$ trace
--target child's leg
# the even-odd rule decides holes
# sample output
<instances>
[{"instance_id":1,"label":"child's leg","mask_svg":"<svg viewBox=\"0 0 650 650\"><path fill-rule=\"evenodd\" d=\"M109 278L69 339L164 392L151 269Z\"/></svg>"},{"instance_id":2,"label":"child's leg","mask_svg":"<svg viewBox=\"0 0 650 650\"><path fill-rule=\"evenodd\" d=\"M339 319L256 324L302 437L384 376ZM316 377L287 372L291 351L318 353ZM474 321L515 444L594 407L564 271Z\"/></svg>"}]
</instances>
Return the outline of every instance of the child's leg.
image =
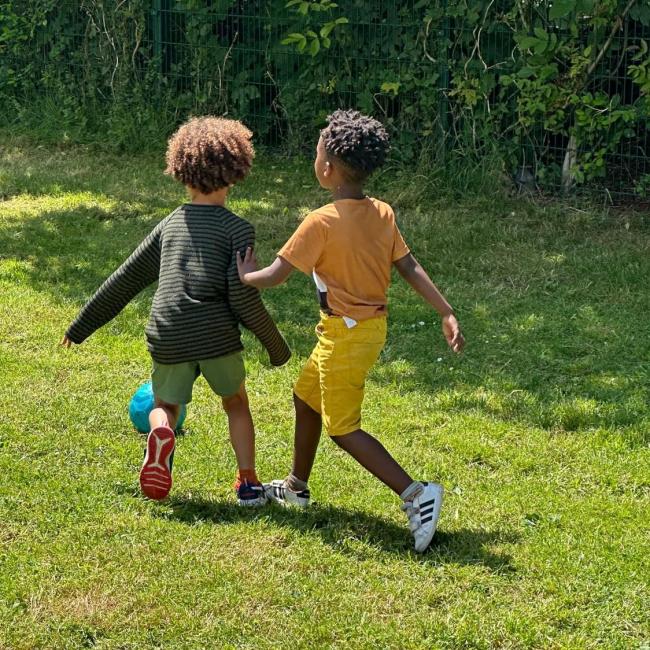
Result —
<instances>
[{"instance_id":1,"label":"child's leg","mask_svg":"<svg viewBox=\"0 0 650 650\"><path fill-rule=\"evenodd\" d=\"M257 477L255 469L255 431L244 382L242 382L238 392L234 395L221 399L228 418L230 438L237 460L238 470L234 487L239 505L244 506L260 506L266 503L267 498L263 487Z\"/></svg>"},{"instance_id":2,"label":"child's leg","mask_svg":"<svg viewBox=\"0 0 650 650\"><path fill-rule=\"evenodd\" d=\"M180 413L180 404L171 404L156 397L154 409L150 412L149 419L150 426L152 430L161 426L168 427L174 430Z\"/></svg>"},{"instance_id":3,"label":"child's leg","mask_svg":"<svg viewBox=\"0 0 650 650\"><path fill-rule=\"evenodd\" d=\"M350 454L358 462L397 494L401 495L414 481L389 453L377 439L361 429L357 430L347 434L332 436L332 440L340 447Z\"/></svg>"},{"instance_id":4,"label":"child's leg","mask_svg":"<svg viewBox=\"0 0 650 650\"><path fill-rule=\"evenodd\" d=\"M168 494L172 485L172 462L175 445L175 437L173 432L180 410L180 405L172 404L156 398L154 407L149 416L151 430L148 436L144 460L140 473L140 483L143 494L152 499L164 499Z\"/></svg>"},{"instance_id":5,"label":"child's leg","mask_svg":"<svg viewBox=\"0 0 650 650\"><path fill-rule=\"evenodd\" d=\"M244 382L243 381L237 393L229 397L222 398L222 403L228 418L230 439L236 456L240 477L247 478L243 474L251 471L251 480L255 479L255 437L254 426Z\"/></svg>"},{"instance_id":6,"label":"child's leg","mask_svg":"<svg viewBox=\"0 0 650 650\"><path fill-rule=\"evenodd\" d=\"M312 469L320 439L322 424L321 414L314 410L294 393L293 397L295 413L294 453L293 460L292 475L304 483L308 482Z\"/></svg>"}]
</instances>

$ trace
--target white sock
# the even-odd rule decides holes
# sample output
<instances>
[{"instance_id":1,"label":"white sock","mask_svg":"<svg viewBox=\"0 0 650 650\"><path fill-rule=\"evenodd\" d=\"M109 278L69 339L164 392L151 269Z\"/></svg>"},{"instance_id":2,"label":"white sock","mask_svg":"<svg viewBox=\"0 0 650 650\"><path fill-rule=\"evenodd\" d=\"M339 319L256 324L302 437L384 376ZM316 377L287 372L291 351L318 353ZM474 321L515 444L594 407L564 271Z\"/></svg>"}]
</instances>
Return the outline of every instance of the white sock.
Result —
<instances>
[{"instance_id":1,"label":"white sock","mask_svg":"<svg viewBox=\"0 0 650 650\"><path fill-rule=\"evenodd\" d=\"M284 483L285 487L294 492L300 492L307 489L307 482L301 480L291 473L285 478Z\"/></svg>"},{"instance_id":2,"label":"white sock","mask_svg":"<svg viewBox=\"0 0 650 650\"><path fill-rule=\"evenodd\" d=\"M424 488L423 484L419 481L415 481L409 485L399 497L404 501L410 501L421 492Z\"/></svg>"}]
</instances>

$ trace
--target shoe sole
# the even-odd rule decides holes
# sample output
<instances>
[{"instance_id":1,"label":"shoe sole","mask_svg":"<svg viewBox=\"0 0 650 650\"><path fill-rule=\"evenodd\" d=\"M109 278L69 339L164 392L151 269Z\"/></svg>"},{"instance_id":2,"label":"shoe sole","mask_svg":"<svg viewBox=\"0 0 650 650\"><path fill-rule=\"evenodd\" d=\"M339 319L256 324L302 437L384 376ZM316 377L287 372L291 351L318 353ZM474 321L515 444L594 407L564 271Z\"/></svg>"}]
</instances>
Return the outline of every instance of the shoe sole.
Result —
<instances>
[{"instance_id":1,"label":"shoe sole","mask_svg":"<svg viewBox=\"0 0 650 650\"><path fill-rule=\"evenodd\" d=\"M422 553L426 551L430 545L433 538L436 532L444 496L444 489L442 485L438 485L436 489L435 500L432 513L432 519L433 525L430 533L427 537L420 541L420 544L415 546L415 551L418 553Z\"/></svg>"},{"instance_id":2,"label":"shoe sole","mask_svg":"<svg viewBox=\"0 0 650 650\"><path fill-rule=\"evenodd\" d=\"M265 495L264 497L260 497L253 499L238 499L238 505L242 507L260 507L265 505L268 501Z\"/></svg>"},{"instance_id":3,"label":"shoe sole","mask_svg":"<svg viewBox=\"0 0 650 650\"><path fill-rule=\"evenodd\" d=\"M140 484L143 494L153 500L160 500L167 497L172 487L172 476L170 466L170 459L175 447L175 437L173 431L166 427L157 427L151 431L147 439L147 444L145 458L140 473Z\"/></svg>"}]
</instances>

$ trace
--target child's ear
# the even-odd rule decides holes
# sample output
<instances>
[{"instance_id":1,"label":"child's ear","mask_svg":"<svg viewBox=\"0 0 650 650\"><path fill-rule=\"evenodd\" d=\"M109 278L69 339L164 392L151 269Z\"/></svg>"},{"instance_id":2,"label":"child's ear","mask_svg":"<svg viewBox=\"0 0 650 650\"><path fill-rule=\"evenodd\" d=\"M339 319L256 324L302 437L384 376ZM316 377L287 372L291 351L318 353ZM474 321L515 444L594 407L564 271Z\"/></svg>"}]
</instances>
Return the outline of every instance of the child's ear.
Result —
<instances>
[{"instance_id":1,"label":"child's ear","mask_svg":"<svg viewBox=\"0 0 650 650\"><path fill-rule=\"evenodd\" d=\"M331 176L333 169L332 163L330 161L326 161L323 173L324 176L327 177Z\"/></svg>"}]
</instances>

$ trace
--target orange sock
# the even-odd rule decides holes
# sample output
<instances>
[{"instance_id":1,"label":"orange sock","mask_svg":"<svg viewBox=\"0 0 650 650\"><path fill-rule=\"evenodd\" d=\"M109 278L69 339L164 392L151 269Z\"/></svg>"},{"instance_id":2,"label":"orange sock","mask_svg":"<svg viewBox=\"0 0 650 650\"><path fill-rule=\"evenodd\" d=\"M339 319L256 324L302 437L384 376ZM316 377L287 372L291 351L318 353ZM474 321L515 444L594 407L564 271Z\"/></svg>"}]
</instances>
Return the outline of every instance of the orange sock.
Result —
<instances>
[{"instance_id":1,"label":"orange sock","mask_svg":"<svg viewBox=\"0 0 650 650\"><path fill-rule=\"evenodd\" d=\"M255 469L238 469L236 478L237 482L242 483L247 480L251 484L255 484L259 483L256 473Z\"/></svg>"}]
</instances>

